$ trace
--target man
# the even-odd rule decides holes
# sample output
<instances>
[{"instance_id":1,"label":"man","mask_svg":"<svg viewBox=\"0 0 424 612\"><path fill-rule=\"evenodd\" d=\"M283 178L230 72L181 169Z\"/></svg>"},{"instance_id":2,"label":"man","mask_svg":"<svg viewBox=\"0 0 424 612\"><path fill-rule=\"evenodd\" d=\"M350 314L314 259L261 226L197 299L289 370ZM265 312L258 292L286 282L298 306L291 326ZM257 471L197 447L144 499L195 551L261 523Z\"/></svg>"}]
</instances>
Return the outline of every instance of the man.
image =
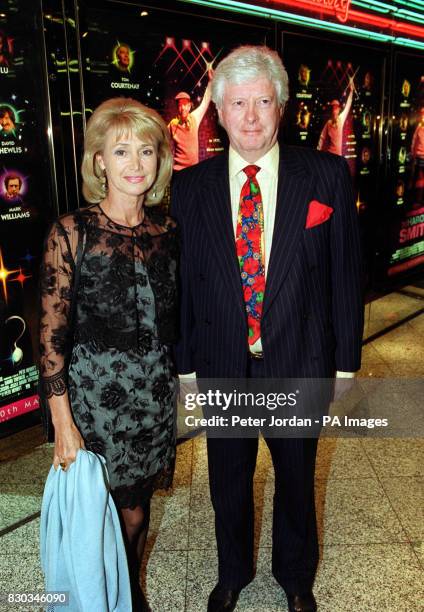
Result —
<instances>
[{"instance_id":1,"label":"man","mask_svg":"<svg viewBox=\"0 0 424 612\"><path fill-rule=\"evenodd\" d=\"M12 109L6 106L0 106L0 124L1 130L7 133L12 132L15 128L16 119Z\"/></svg>"},{"instance_id":2,"label":"man","mask_svg":"<svg viewBox=\"0 0 424 612\"><path fill-rule=\"evenodd\" d=\"M177 103L178 115L169 122L168 127L173 144L174 150L174 170L181 170L185 168L198 163L199 159L199 152L198 133L200 124L208 108L211 97L211 82L209 79L202 101L196 109L192 110L192 102L189 94L183 91L179 92L174 98ZM211 71L208 76L211 77Z\"/></svg>"},{"instance_id":3,"label":"man","mask_svg":"<svg viewBox=\"0 0 424 612\"><path fill-rule=\"evenodd\" d=\"M341 156L343 152L343 131L345 123L351 108L353 96L353 91L354 87L352 78L349 79L349 94L343 111L341 111L341 106L338 100L333 100L330 102L331 110L331 117L326 123L320 135L318 146L318 150L333 153Z\"/></svg>"},{"instance_id":4,"label":"man","mask_svg":"<svg viewBox=\"0 0 424 612\"><path fill-rule=\"evenodd\" d=\"M205 161L176 175L172 192L173 213L180 225L182 236L181 276L182 310L182 338L176 353L180 374L195 372L198 378L210 379L261 378L333 378L337 369L349 374L359 369L363 320L359 236L356 211L345 159L307 149L279 145L277 139L280 122L288 95L288 76L277 54L266 47L243 46L232 52L217 67L212 84L212 97L230 141L229 152ZM312 590L318 559L318 549L314 502L314 469L317 439L266 438L275 469L272 572L286 593L290 612L312 612L317 609ZM257 437L222 439L207 437L211 497L214 508L220 579L209 597L208 612L233 611L240 592L253 578L253 481L258 443Z\"/></svg>"},{"instance_id":5,"label":"man","mask_svg":"<svg viewBox=\"0 0 424 612\"><path fill-rule=\"evenodd\" d=\"M15 204L22 204L22 200L19 194L20 190L22 186L22 180L19 176L11 174L7 174L4 180L4 188L5 186L4 198L9 202Z\"/></svg>"},{"instance_id":6,"label":"man","mask_svg":"<svg viewBox=\"0 0 424 612\"><path fill-rule=\"evenodd\" d=\"M311 69L306 65L305 64L301 64L298 71L298 83L300 88L307 88L309 84L310 79Z\"/></svg>"},{"instance_id":7,"label":"man","mask_svg":"<svg viewBox=\"0 0 424 612\"><path fill-rule=\"evenodd\" d=\"M125 44L122 44L117 47L116 52L115 51L116 58L113 63L120 70L124 72L129 72L130 62L130 54L131 54L129 46Z\"/></svg>"}]
</instances>

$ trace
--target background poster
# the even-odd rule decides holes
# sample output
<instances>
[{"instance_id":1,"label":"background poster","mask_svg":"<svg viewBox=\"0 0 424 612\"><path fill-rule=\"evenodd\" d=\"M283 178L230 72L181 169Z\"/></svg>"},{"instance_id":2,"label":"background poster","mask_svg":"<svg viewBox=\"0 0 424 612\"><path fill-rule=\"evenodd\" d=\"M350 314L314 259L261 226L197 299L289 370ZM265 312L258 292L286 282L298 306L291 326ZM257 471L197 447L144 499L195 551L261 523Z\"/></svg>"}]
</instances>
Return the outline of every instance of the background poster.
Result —
<instances>
[{"instance_id":1,"label":"background poster","mask_svg":"<svg viewBox=\"0 0 424 612\"><path fill-rule=\"evenodd\" d=\"M399 54L396 59L396 77L394 83L394 89L392 115L392 133L390 175L390 192L388 197L393 211L390 231L391 239L388 267L388 275L393 276L424 263L424 68L421 60L411 56Z\"/></svg>"},{"instance_id":2,"label":"background poster","mask_svg":"<svg viewBox=\"0 0 424 612\"><path fill-rule=\"evenodd\" d=\"M376 182L379 139L378 134L381 103L381 86L383 59L379 54L372 54L364 48L327 42L317 47L317 39L286 34L283 39L283 59L289 75L291 96L286 112L284 134L286 142L343 155L348 163L356 192L358 209L361 213L373 205L374 187Z\"/></svg>"},{"instance_id":3,"label":"background poster","mask_svg":"<svg viewBox=\"0 0 424 612\"><path fill-rule=\"evenodd\" d=\"M349 165L360 222L369 284L373 274L376 245L375 227L381 222L379 183L381 179L380 156L380 127L382 112L382 90L385 61L384 54L358 45L338 43L312 37L284 33L283 38L283 61L288 71L290 84L290 98L285 114L283 129L284 140L290 144L309 147L342 155Z\"/></svg>"},{"instance_id":4,"label":"background poster","mask_svg":"<svg viewBox=\"0 0 424 612\"><path fill-rule=\"evenodd\" d=\"M38 372L35 360L37 341L37 291L40 256L47 219L51 218L52 194L43 98L41 56L34 53L34 48L41 48L33 7L11 0L0 29L0 435L5 432L11 419L38 408L38 398L36 392Z\"/></svg>"},{"instance_id":5,"label":"background poster","mask_svg":"<svg viewBox=\"0 0 424 612\"><path fill-rule=\"evenodd\" d=\"M116 16L106 11L87 11L88 33L83 42L86 69L84 83L87 112L91 112L102 101L111 97L123 96L132 97L157 110L168 124L174 148L175 171L223 151L224 132L219 128L214 105L208 102L209 94L208 85L211 72L220 60L234 47L244 43L258 44L266 42L264 30L225 24L220 24L219 30L201 20L174 17L172 25L165 25L158 19L140 20L128 19L123 14L117 27Z\"/></svg>"}]
</instances>

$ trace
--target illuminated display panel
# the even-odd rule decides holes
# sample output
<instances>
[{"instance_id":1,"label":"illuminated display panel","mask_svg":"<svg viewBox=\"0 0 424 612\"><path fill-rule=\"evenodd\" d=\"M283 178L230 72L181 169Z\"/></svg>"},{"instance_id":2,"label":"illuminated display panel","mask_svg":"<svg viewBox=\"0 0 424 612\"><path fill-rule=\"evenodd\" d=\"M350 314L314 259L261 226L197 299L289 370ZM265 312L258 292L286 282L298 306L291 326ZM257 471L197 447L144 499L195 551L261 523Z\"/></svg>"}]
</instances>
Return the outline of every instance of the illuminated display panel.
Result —
<instances>
[{"instance_id":1,"label":"illuminated display panel","mask_svg":"<svg viewBox=\"0 0 424 612\"><path fill-rule=\"evenodd\" d=\"M415 57L399 54L396 58L396 67L391 121L392 131L389 191L387 198L393 210L393 220L390 233L392 237L388 262L388 276L395 276L418 266L424 264L424 70L422 60Z\"/></svg>"},{"instance_id":2,"label":"illuminated display panel","mask_svg":"<svg viewBox=\"0 0 424 612\"><path fill-rule=\"evenodd\" d=\"M424 50L424 4L418 1L411 3L401 2L391 3L342 0L274 0L263 2L256 2L232 0L182 0L183 2L228 10L244 14L257 15L266 18L344 34L358 38L364 38Z\"/></svg>"},{"instance_id":3,"label":"illuminated display panel","mask_svg":"<svg viewBox=\"0 0 424 612\"><path fill-rule=\"evenodd\" d=\"M309 34L296 34L284 31L282 35L282 57L288 72L290 85L290 98L285 111L283 127L283 141L289 144L317 149L344 156L349 166L361 228L367 271L370 278L376 249L376 239L372 228L379 213L383 180L380 163L380 144L382 117L383 83L387 54L368 47L348 42L338 42Z\"/></svg>"},{"instance_id":4,"label":"illuminated display panel","mask_svg":"<svg viewBox=\"0 0 424 612\"><path fill-rule=\"evenodd\" d=\"M0 21L0 434L20 425L11 425L12 420L38 408L37 384L38 372L35 362L35 348L37 344L37 315L38 271L47 218L51 218L52 197L44 111L45 102L39 54L34 54L34 48L41 48L34 24L34 9L19 0L11 0Z\"/></svg>"},{"instance_id":5,"label":"illuminated display panel","mask_svg":"<svg viewBox=\"0 0 424 612\"><path fill-rule=\"evenodd\" d=\"M235 44L247 43L260 44L266 42L267 29L243 27L238 28L234 23L212 27L211 22L203 19L187 18L183 15L172 20L161 20L158 15L135 19L121 14L118 23L114 12L93 9L87 11L88 32L83 41L84 63L87 67L84 76L84 84L87 115L103 100L116 96L132 97L157 110L166 121L170 133L174 155L174 170L178 171L222 151L226 142L224 131L219 128L214 104L207 103L207 90L210 72ZM117 55L120 51L122 61L120 67Z\"/></svg>"}]
</instances>

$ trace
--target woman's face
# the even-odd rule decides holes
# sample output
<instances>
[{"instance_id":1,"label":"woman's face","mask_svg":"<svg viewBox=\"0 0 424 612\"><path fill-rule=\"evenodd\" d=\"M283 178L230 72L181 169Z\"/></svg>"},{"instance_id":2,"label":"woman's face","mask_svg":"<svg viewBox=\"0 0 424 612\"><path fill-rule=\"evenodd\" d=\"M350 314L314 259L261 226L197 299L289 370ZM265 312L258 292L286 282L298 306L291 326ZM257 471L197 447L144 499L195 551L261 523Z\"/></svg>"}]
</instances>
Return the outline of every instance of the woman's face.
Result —
<instances>
[{"instance_id":1,"label":"woman's face","mask_svg":"<svg viewBox=\"0 0 424 612\"><path fill-rule=\"evenodd\" d=\"M157 174L158 163L157 146L151 142L142 141L130 132L117 138L116 131L111 129L107 132L103 152L96 157L102 170L106 170L109 197L118 196L141 197L149 190L155 181Z\"/></svg>"}]
</instances>

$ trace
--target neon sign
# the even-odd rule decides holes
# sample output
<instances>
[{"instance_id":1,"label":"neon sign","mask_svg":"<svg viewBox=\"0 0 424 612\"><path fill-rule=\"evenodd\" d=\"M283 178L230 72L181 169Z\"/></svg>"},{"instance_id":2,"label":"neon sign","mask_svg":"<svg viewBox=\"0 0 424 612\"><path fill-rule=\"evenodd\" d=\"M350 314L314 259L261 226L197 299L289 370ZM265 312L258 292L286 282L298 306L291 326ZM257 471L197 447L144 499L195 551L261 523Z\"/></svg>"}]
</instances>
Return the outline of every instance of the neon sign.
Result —
<instances>
[{"instance_id":1,"label":"neon sign","mask_svg":"<svg viewBox=\"0 0 424 612\"><path fill-rule=\"evenodd\" d=\"M242 14L253 15L258 15L265 18L326 31L335 32L358 38L373 40L417 49L424 50L424 27L422 27L422 13L413 12L409 10L400 9L393 4L363 0L262 0L257 2L250 0L179 0L187 3L222 9ZM410 0L412 4L407 4L400 0L393 0L397 4L414 7L415 11L424 11L424 0ZM318 16L306 15L290 11L299 10L310 13L322 13ZM356 6L364 7L374 12L364 12L356 10ZM323 19L322 14L331 15L332 21ZM339 22L346 17L350 25ZM338 18L334 19L336 6L339 13ZM421 24L415 25L406 21L409 19ZM402 22L397 20L397 16L403 16ZM288 7L287 10L282 10L283 6Z\"/></svg>"},{"instance_id":2,"label":"neon sign","mask_svg":"<svg viewBox=\"0 0 424 612\"><path fill-rule=\"evenodd\" d=\"M301 0L301 4L311 5L315 8L320 7L327 9L332 9L334 13L338 20L342 23L346 23L348 19L351 0Z\"/></svg>"}]
</instances>

